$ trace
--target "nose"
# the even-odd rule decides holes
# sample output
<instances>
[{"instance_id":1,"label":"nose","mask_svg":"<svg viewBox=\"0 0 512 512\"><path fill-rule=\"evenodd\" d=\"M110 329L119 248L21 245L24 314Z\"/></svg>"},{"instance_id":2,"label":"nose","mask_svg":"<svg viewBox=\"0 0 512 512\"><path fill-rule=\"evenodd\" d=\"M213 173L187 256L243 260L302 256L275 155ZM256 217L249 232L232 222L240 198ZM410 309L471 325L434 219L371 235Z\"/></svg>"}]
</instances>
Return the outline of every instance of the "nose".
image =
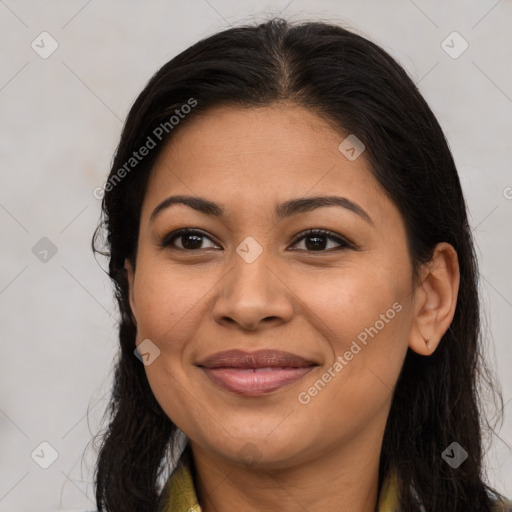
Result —
<instances>
[{"instance_id":1,"label":"nose","mask_svg":"<svg viewBox=\"0 0 512 512\"><path fill-rule=\"evenodd\" d=\"M263 252L255 261L249 263L235 253L233 257L233 265L231 269L219 283L220 291L213 308L213 316L215 321L225 327L235 328L250 331L276 326L289 322L294 315L293 300L293 295L290 289L290 283L286 283L275 262Z\"/></svg>"}]
</instances>

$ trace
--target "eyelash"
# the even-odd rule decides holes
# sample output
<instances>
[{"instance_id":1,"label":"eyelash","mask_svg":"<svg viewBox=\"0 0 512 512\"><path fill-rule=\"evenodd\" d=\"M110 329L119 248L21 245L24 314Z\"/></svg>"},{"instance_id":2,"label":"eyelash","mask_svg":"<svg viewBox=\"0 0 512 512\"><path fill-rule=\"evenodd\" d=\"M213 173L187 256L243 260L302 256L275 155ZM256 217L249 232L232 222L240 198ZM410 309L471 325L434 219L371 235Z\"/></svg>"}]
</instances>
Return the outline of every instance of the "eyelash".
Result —
<instances>
[{"instance_id":1,"label":"eyelash","mask_svg":"<svg viewBox=\"0 0 512 512\"><path fill-rule=\"evenodd\" d=\"M308 229L298 234L293 241L292 245L296 244L303 239L310 237L326 238L340 244L340 247L333 250L350 249L356 249L355 245L344 238L337 235L329 230L321 229ZM184 228L171 233L165 236L159 246L172 249L189 252L195 252L203 249L189 249L173 246L173 242L178 238L183 237L186 235L195 235L209 239L212 243L216 243L201 231L194 229L190 229ZM330 252L334 249L321 249L316 251L314 250L300 249L310 253L317 252Z\"/></svg>"}]
</instances>

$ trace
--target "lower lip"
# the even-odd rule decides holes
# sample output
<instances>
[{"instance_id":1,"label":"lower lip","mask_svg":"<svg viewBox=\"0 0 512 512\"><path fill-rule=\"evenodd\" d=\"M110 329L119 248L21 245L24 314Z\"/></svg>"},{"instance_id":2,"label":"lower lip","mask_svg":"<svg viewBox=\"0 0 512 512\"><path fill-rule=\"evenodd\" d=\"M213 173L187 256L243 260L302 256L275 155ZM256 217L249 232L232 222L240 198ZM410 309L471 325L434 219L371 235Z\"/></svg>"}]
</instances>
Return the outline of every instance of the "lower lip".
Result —
<instances>
[{"instance_id":1,"label":"lower lip","mask_svg":"<svg viewBox=\"0 0 512 512\"><path fill-rule=\"evenodd\" d=\"M299 380L304 376L315 368L313 365L308 367L278 368L273 369L267 368L255 369L219 368L212 368L200 367L214 383L227 390L235 393L247 396L257 396L274 391Z\"/></svg>"}]
</instances>

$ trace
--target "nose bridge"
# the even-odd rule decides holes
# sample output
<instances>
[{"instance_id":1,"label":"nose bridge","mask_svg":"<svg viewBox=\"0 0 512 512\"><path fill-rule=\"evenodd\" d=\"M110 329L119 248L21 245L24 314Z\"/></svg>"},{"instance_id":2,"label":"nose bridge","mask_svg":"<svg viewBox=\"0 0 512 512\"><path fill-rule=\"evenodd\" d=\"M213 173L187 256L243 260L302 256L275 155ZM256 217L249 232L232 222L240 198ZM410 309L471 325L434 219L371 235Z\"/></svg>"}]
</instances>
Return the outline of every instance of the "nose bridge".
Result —
<instances>
[{"instance_id":1,"label":"nose bridge","mask_svg":"<svg viewBox=\"0 0 512 512\"><path fill-rule=\"evenodd\" d=\"M259 303L268 302L272 293L269 277L273 275L269 270L272 266L272 259L269 249L262 246L256 240L251 237L247 237L236 249L232 259L232 269L227 287L225 296L228 297L240 306L244 304L256 306Z\"/></svg>"},{"instance_id":2,"label":"nose bridge","mask_svg":"<svg viewBox=\"0 0 512 512\"><path fill-rule=\"evenodd\" d=\"M293 313L293 308L285 287L279 278L279 274L275 260L272 255L270 249L264 247L252 237L247 237L238 246L232 256L231 269L222 281L222 290L217 299L213 310L215 321L220 322L233 321L247 329L253 329L263 320L269 321L271 319L277 322L288 321Z\"/></svg>"}]
</instances>

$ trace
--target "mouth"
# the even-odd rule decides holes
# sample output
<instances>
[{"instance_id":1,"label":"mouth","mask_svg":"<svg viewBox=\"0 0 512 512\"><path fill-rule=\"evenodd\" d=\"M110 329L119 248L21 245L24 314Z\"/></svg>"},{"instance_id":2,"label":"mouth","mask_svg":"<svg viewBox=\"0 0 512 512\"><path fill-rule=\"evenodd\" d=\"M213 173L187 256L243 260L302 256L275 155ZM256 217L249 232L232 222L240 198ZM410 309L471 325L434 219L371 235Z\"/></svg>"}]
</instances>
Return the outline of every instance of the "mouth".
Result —
<instances>
[{"instance_id":1,"label":"mouth","mask_svg":"<svg viewBox=\"0 0 512 512\"><path fill-rule=\"evenodd\" d=\"M213 383L228 391L241 395L250 396L258 396L275 391L296 382L314 369L318 363L287 352L272 350L262 350L250 353L237 350L232 350L215 354L196 364Z\"/></svg>"}]
</instances>

